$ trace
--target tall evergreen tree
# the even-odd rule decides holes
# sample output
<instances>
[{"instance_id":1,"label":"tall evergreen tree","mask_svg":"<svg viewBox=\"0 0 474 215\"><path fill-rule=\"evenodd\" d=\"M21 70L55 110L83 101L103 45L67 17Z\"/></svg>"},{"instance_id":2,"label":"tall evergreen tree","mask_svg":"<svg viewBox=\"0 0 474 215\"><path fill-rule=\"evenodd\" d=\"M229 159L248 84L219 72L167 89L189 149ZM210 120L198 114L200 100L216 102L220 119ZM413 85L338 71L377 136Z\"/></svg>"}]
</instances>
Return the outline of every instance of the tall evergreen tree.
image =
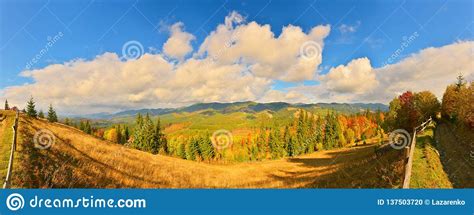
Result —
<instances>
[{"instance_id":1,"label":"tall evergreen tree","mask_svg":"<svg viewBox=\"0 0 474 215\"><path fill-rule=\"evenodd\" d=\"M289 148L290 141L291 135L289 130L289 126L285 126L283 136L283 142L284 140L283 146L288 156Z\"/></svg>"},{"instance_id":2,"label":"tall evergreen tree","mask_svg":"<svg viewBox=\"0 0 474 215\"><path fill-rule=\"evenodd\" d=\"M129 127L127 126L126 125L124 132L124 143L127 143L129 141L130 135Z\"/></svg>"},{"instance_id":3,"label":"tall evergreen tree","mask_svg":"<svg viewBox=\"0 0 474 215\"><path fill-rule=\"evenodd\" d=\"M8 102L8 100L6 100L5 103L5 110L9 110L10 108Z\"/></svg>"},{"instance_id":4,"label":"tall evergreen tree","mask_svg":"<svg viewBox=\"0 0 474 215\"><path fill-rule=\"evenodd\" d=\"M209 135L205 135L200 137L199 146L201 150L201 154L203 159L205 160L209 160L213 159L216 154L210 138Z\"/></svg>"},{"instance_id":5,"label":"tall evergreen tree","mask_svg":"<svg viewBox=\"0 0 474 215\"><path fill-rule=\"evenodd\" d=\"M30 96L30 100L27 103L26 111L27 115L31 117L35 117L36 119L37 115L37 111L35 109L35 103L32 96L31 98Z\"/></svg>"},{"instance_id":6,"label":"tall evergreen tree","mask_svg":"<svg viewBox=\"0 0 474 215\"><path fill-rule=\"evenodd\" d=\"M182 143L179 143L177 150L177 156L183 159L186 159L186 144Z\"/></svg>"},{"instance_id":7,"label":"tall evergreen tree","mask_svg":"<svg viewBox=\"0 0 474 215\"><path fill-rule=\"evenodd\" d=\"M158 118L155 126L154 139L154 147L156 147L157 152L160 152L166 154L168 153L167 142L166 138L163 132L162 133L161 122L159 118Z\"/></svg>"},{"instance_id":8,"label":"tall evergreen tree","mask_svg":"<svg viewBox=\"0 0 474 215\"><path fill-rule=\"evenodd\" d=\"M49 122L57 122L58 120L58 118L56 112L53 107L52 104L50 104L48 112L48 114L47 118Z\"/></svg>"},{"instance_id":9,"label":"tall evergreen tree","mask_svg":"<svg viewBox=\"0 0 474 215\"><path fill-rule=\"evenodd\" d=\"M117 125L115 129L116 129L116 137L117 143L121 144L125 143L123 142L122 131L122 127L119 125L121 124Z\"/></svg>"},{"instance_id":10,"label":"tall evergreen tree","mask_svg":"<svg viewBox=\"0 0 474 215\"><path fill-rule=\"evenodd\" d=\"M283 157L286 153L284 146L284 139L281 138L280 133L280 128L276 128L270 133L269 140L269 146L272 158L277 159Z\"/></svg>"},{"instance_id":11,"label":"tall evergreen tree","mask_svg":"<svg viewBox=\"0 0 474 215\"><path fill-rule=\"evenodd\" d=\"M136 119L135 125L133 133L133 140L132 145L133 147L138 149L142 149L143 135L143 118L141 114L142 113L138 113Z\"/></svg>"}]
</instances>

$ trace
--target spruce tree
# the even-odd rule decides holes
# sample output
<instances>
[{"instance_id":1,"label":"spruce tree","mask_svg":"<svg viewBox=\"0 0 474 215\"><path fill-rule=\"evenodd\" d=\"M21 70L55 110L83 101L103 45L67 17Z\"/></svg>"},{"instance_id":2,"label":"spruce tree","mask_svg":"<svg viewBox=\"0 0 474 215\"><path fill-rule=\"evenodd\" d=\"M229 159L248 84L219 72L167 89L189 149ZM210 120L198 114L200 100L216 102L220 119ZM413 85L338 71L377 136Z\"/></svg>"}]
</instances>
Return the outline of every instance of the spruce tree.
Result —
<instances>
[{"instance_id":1,"label":"spruce tree","mask_svg":"<svg viewBox=\"0 0 474 215\"><path fill-rule=\"evenodd\" d=\"M177 149L177 156L183 159L186 159L186 144L182 143L180 143Z\"/></svg>"},{"instance_id":2,"label":"spruce tree","mask_svg":"<svg viewBox=\"0 0 474 215\"><path fill-rule=\"evenodd\" d=\"M204 135L199 138L199 147L201 151L201 155L204 161L205 160L210 160L214 158L215 154L214 148L213 146L210 138L209 135Z\"/></svg>"},{"instance_id":3,"label":"spruce tree","mask_svg":"<svg viewBox=\"0 0 474 215\"><path fill-rule=\"evenodd\" d=\"M41 109L38 114L38 117L41 118L45 118L44 113Z\"/></svg>"},{"instance_id":4,"label":"spruce tree","mask_svg":"<svg viewBox=\"0 0 474 215\"><path fill-rule=\"evenodd\" d=\"M158 153L159 149L159 146L155 140L155 126L152 121L149 114L147 113L143 121L142 130L142 143L141 148L142 150L150 152L154 154Z\"/></svg>"},{"instance_id":5,"label":"spruce tree","mask_svg":"<svg viewBox=\"0 0 474 215\"><path fill-rule=\"evenodd\" d=\"M128 126L125 127L124 136L124 143L127 143L130 137L130 133L129 128Z\"/></svg>"},{"instance_id":6,"label":"spruce tree","mask_svg":"<svg viewBox=\"0 0 474 215\"><path fill-rule=\"evenodd\" d=\"M289 126L285 126L283 137L283 147L287 154L288 156L289 148L290 140L291 136L289 135L291 135L289 130Z\"/></svg>"},{"instance_id":7,"label":"spruce tree","mask_svg":"<svg viewBox=\"0 0 474 215\"><path fill-rule=\"evenodd\" d=\"M142 113L138 113L136 118L135 127L133 131L133 140L132 145L133 147L138 149L142 149L143 135L143 118L141 114Z\"/></svg>"},{"instance_id":8,"label":"spruce tree","mask_svg":"<svg viewBox=\"0 0 474 215\"><path fill-rule=\"evenodd\" d=\"M84 132L88 134L91 134L92 132L92 128L90 124L90 122L88 119L85 123L84 128Z\"/></svg>"},{"instance_id":9,"label":"spruce tree","mask_svg":"<svg viewBox=\"0 0 474 215\"><path fill-rule=\"evenodd\" d=\"M5 103L5 110L9 110L10 108L9 107L8 100L6 100Z\"/></svg>"},{"instance_id":10,"label":"spruce tree","mask_svg":"<svg viewBox=\"0 0 474 215\"><path fill-rule=\"evenodd\" d=\"M186 144L185 152L186 156L187 161L188 160L195 160L196 152L196 147L195 149L193 142L194 144L194 136L188 144Z\"/></svg>"},{"instance_id":11,"label":"spruce tree","mask_svg":"<svg viewBox=\"0 0 474 215\"><path fill-rule=\"evenodd\" d=\"M35 109L35 103L32 96L31 98L30 96L30 100L27 103L26 111L27 115L31 117L35 117L36 119L37 115L37 111Z\"/></svg>"},{"instance_id":12,"label":"spruce tree","mask_svg":"<svg viewBox=\"0 0 474 215\"><path fill-rule=\"evenodd\" d=\"M154 143L155 150L158 152L163 151L161 152L167 153L167 145L165 136L162 132L161 127L161 123L159 117L155 126L153 139Z\"/></svg>"},{"instance_id":13,"label":"spruce tree","mask_svg":"<svg viewBox=\"0 0 474 215\"><path fill-rule=\"evenodd\" d=\"M56 112L53 108L52 104L50 104L48 112L48 114L47 118L49 122L57 122L58 120L58 118Z\"/></svg>"},{"instance_id":14,"label":"spruce tree","mask_svg":"<svg viewBox=\"0 0 474 215\"><path fill-rule=\"evenodd\" d=\"M122 134L122 130L120 125L117 125L115 129L116 129L116 137L117 143L122 144L123 144L122 140L123 142Z\"/></svg>"},{"instance_id":15,"label":"spruce tree","mask_svg":"<svg viewBox=\"0 0 474 215\"><path fill-rule=\"evenodd\" d=\"M82 119L80 122L79 128L81 131L85 131L85 123Z\"/></svg>"}]
</instances>

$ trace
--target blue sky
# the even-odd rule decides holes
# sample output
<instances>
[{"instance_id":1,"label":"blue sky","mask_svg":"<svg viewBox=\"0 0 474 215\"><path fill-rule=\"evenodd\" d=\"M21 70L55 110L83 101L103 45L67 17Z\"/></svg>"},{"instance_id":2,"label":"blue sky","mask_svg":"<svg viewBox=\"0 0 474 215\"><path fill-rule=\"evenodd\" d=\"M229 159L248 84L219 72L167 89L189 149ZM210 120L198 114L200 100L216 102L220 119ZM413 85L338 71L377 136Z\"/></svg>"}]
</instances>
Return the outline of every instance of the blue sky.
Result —
<instances>
[{"instance_id":1,"label":"blue sky","mask_svg":"<svg viewBox=\"0 0 474 215\"><path fill-rule=\"evenodd\" d=\"M75 1L24 1L2 0L0 4L0 89L35 82L32 78L19 76L29 61L43 48L50 38L62 31L63 35L32 68L41 69L52 64L61 64L78 58L90 60L107 52L121 54L123 44L131 40L139 41L145 48L145 52L158 53L171 34L164 28L178 22L183 22L185 31L196 37L190 43L196 51L204 40L233 10L244 16L247 22L255 21L259 24L269 24L276 37L281 33L282 28L291 24L300 27L306 32L319 25L331 25L331 31L324 40L323 61L318 67L322 74L327 73L331 67L348 64L351 60L364 57L370 59L372 68L378 68L400 47L401 43L416 32L419 36L395 58L393 64L428 47L441 47L461 41L471 41L473 37L473 1L450 0L416 1L313 1L283 1L279 0L245 1L145 1L101 1L97 0ZM307 80L295 82L273 80L271 89L284 90L292 87L317 85L319 80Z\"/></svg>"}]
</instances>

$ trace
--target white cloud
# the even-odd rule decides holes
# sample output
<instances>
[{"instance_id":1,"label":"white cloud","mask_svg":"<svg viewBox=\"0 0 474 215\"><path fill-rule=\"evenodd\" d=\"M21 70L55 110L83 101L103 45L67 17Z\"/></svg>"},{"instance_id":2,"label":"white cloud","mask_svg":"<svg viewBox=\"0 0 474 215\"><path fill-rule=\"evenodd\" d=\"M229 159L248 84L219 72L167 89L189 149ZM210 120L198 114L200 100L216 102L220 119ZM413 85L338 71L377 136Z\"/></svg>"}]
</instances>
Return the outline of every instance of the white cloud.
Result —
<instances>
[{"instance_id":1,"label":"white cloud","mask_svg":"<svg viewBox=\"0 0 474 215\"><path fill-rule=\"evenodd\" d=\"M270 25L261 25L255 22L233 26L231 21L227 21L227 25L219 25L205 40L200 47L197 56L206 56L219 64L229 64L238 63L249 68L251 72L260 77L289 81L296 81L309 80L313 79L318 67L322 63L322 58L320 54L313 58L309 59L303 57L300 52L300 48L306 41L314 41L321 48L320 53L324 45L323 40L329 34L330 26L317 26L311 29L309 33L304 33L300 27L290 25L283 28L281 34L277 37L271 30Z\"/></svg>"},{"instance_id":2,"label":"white cloud","mask_svg":"<svg viewBox=\"0 0 474 215\"><path fill-rule=\"evenodd\" d=\"M361 23L362 22L358 21L353 25L346 24L342 24L338 27L338 31L339 30L341 34L353 33L356 32L359 27Z\"/></svg>"},{"instance_id":3,"label":"white cloud","mask_svg":"<svg viewBox=\"0 0 474 215\"><path fill-rule=\"evenodd\" d=\"M169 29L171 33L170 38L164 43L163 47L163 51L166 55L180 60L184 59L185 56L191 52L192 52L193 48L190 43L191 43L191 41L195 39L195 36L189 33L183 31L183 28L184 24L180 22L178 22L170 27L170 29Z\"/></svg>"},{"instance_id":4,"label":"white cloud","mask_svg":"<svg viewBox=\"0 0 474 215\"><path fill-rule=\"evenodd\" d=\"M58 107L62 113L89 113L105 111L114 111L131 108L158 107L176 107L198 102L228 102L250 100L255 100L262 96L270 88L271 80L254 76L250 73L243 74L242 72L245 68L238 64L220 65L214 63L206 64L203 60L191 59L181 64L170 63L161 55L146 54L137 60L121 61L117 55L112 53L106 53L90 61L77 60L62 64L51 65L42 69L22 72L24 76L33 78L35 82L31 84L9 87L4 90L5 97L13 104L23 105L31 94L38 102L38 106L44 109L50 103Z\"/></svg>"},{"instance_id":5,"label":"white cloud","mask_svg":"<svg viewBox=\"0 0 474 215\"><path fill-rule=\"evenodd\" d=\"M271 102L278 102L297 103L310 103L311 101L306 95L300 92L293 90L286 92L281 91L277 90L270 90L266 92L266 94L259 99L258 102L262 102L266 103Z\"/></svg>"},{"instance_id":6,"label":"white cloud","mask_svg":"<svg viewBox=\"0 0 474 215\"><path fill-rule=\"evenodd\" d=\"M468 81L474 81L474 52L472 51L474 46L474 41L463 41L435 48L436 47L427 48L409 56L397 63L385 66L381 68L372 68L368 59L364 58L356 59L352 61L347 65L342 65L331 69L329 73L321 76L321 85L291 87L285 90L296 92L302 94L313 102L380 102L388 104L393 98L408 90L415 91L429 90L441 99L447 85L454 83L458 74L462 73Z\"/></svg>"},{"instance_id":7,"label":"white cloud","mask_svg":"<svg viewBox=\"0 0 474 215\"><path fill-rule=\"evenodd\" d=\"M462 41L440 47L432 47L424 49L417 53L411 55L397 63L388 65L384 67L375 69L377 80L381 83L372 92L364 96L364 100L387 101L395 96L408 90L417 91L427 90L431 91L441 99L447 85L454 83L457 75L461 73L471 81L474 71L474 56L472 50L474 43L473 41Z\"/></svg>"},{"instance_id":8,"label":"white cloud","mask_svg":"<svg viewBox=\"0 0 474 215\"><path fill-rule=\"evenodd\" d=\"M349 93L360 94L364 93L373 88L378 84L375 73L372 67L368 58L360 58L353 60L346 65L340 65L334 68L331 68L329 72L321 77L321 79L328 90L333 91L339 93Z\"/></svg>"}]
</instances>

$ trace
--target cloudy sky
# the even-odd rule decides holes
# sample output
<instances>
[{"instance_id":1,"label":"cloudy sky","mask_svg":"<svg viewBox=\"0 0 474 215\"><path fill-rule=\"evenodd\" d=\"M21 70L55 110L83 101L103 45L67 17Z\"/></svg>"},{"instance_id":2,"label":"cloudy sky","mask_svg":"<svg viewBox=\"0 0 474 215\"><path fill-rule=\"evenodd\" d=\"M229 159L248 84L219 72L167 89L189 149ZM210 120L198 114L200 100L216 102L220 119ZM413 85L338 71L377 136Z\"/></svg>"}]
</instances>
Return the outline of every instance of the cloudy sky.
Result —
<instances>
[{"instance_id":1,"label":"cloudy sky","mask_svg":"<svg viewBox=\"0 0 474 215\"><path fill-rule=\"evenodd\" d=\"M176 1L80 1L64 3L60 1L7 1L0 2L0 100L8 99L10 103L22 107L30 96L34 97L40 109L45 109L51 102L62 114L79 114L116 111L141 108L178 107L200 102L223 102L246 101L272 102L276 101L312 103L319 102L387 102L404 91L430 90L440 97L447 85L454 82L457 75L461 73L469 80L474 80L474 35L473 2L457 0L445 1L388 1L384 3L372 1L279 1L275 0L249 1L202 1L198 2Z\"/></svg>"}]
</instances>

